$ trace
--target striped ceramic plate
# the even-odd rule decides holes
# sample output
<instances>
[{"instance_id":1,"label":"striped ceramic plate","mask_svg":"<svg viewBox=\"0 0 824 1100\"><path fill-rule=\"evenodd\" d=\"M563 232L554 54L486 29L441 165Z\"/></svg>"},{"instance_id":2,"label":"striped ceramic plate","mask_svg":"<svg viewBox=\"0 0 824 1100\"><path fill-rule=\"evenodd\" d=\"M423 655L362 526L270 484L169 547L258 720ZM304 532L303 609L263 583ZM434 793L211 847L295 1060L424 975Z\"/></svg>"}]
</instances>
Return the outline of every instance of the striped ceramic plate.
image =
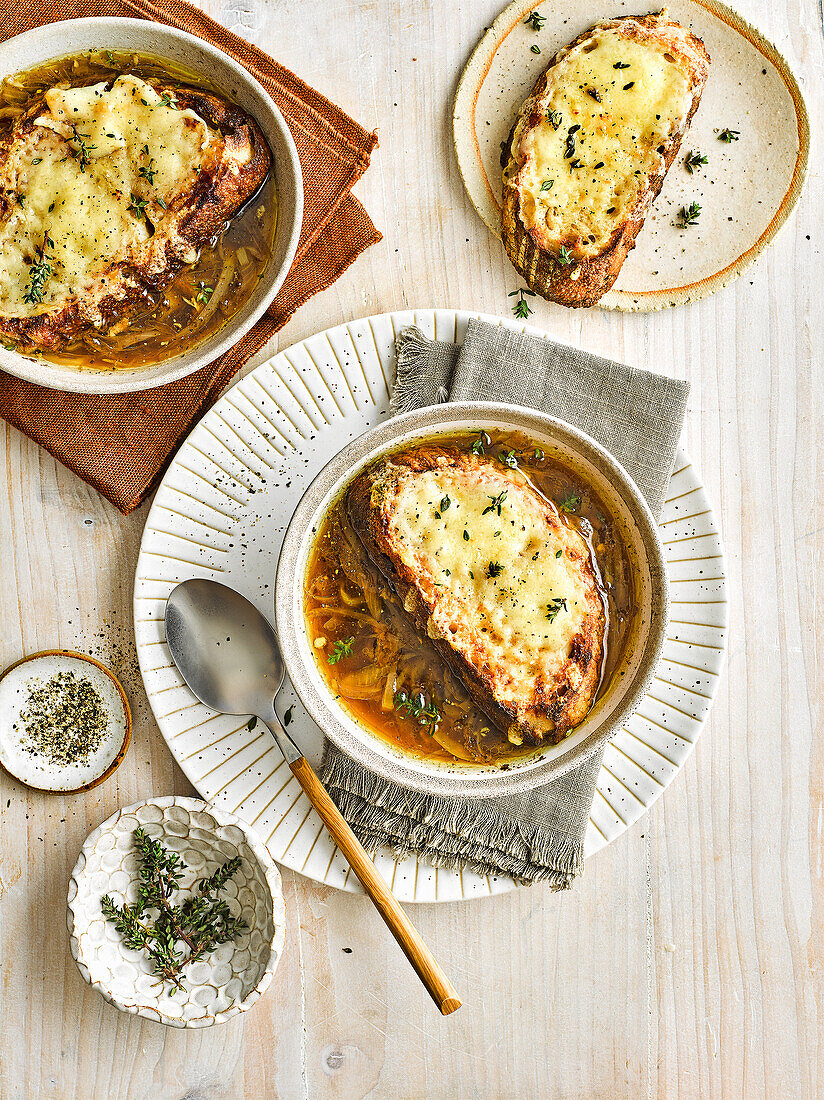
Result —
<instances>
[{"instance_id":1,"label":"striped ceramic plate","mask_svg":"<svg viewBox=\"0 0 824 1100\"><path fill-rule=\"evenodd\" d=\"M277 861L328 885L359 892L360 887L264 729L246 719L215 714L194 700L173 665L165 643L163 619L166 598L174 584L193 576L213 577L242 591L272 620L274 576L284 529L303 490L328 459L352 439L387 415L396 333L412 321L438 339L460 340L472 315L466 312L426 310L385 314L336 327L285 350L238 382L205 416L180 449L157 494L144 531L135 584L135 627L140 664L153 712L172 753L202 797L241 816L256 828ZM723 552L712 512L697 472L683 452L678 459L661 523L672 591L671 628L656 680L635 716L607 748L586 838L587 855L610 843L645 812L684 764L708 714L723 659L727 631ZM389 852L378 855L378 866L402 901L439 901L485 896L513 888L512 880L439 870L416 858L397 859ZM315 764L320 760L323 739L286 682L281 713L291 712L290 732ZM485 320L523 330L527 327L485 316Z\"/></svg>"}]
</instances>

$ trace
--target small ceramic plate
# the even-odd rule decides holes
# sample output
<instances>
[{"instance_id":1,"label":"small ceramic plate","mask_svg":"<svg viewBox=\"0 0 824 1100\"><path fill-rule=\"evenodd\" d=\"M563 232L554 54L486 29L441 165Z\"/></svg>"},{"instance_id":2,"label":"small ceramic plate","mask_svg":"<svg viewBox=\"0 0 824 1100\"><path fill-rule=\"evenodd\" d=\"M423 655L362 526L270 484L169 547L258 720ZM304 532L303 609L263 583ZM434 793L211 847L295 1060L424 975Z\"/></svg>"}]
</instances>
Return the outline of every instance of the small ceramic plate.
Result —
<instances>
[{"instance_id":1,"label":"small ceramic plate","mask_svg":"<svg viewBox=\"0 0 824 1100\"><path fill-rule=\"evenodd\" d=\"M210 410L179 449L160 486L147 520L136 570L134 613L138 658L151 707L172 754L201 795L252 823L277 861L328 886L359 892L362 888L288 768L267 730L257 721L211 712L194 698L170 658L164 631L164 607L173 585L190 577L210 577L243 592L272 622L275 573L285 529L306 487L330 458L356 437L388 417L396 335L407 325L415 324L430 338L461 343L471 316L539 337L548 335L519 322L450 309L427 309L378 315L334 327L285 350L238 381ZM697 471L685 453L679 451L659 525L671 594L670 625L656 676L638 710L606 748L585 840L586 856L616 839L651 806L685 763L707 717L725 655L727 614L724 556L712 509ZM423 859L380 850L374 862L400 901L450 901L487 896L515 888L514 880L433 867ZM324 738L286 680L278 709L302 750L316 767L320 760Z\"/></svg>"},{"instance_id":2,"label":"small ceramic plate","mask_svg":"<svg viewBox=\"0 0 824 1100\"><path fill-rule=\"evenodd\" d=\"M196 799L170 796L141 802L119 810L86 838L69 884L67 921L72 954L83 977L115 1007L173 1027L200 1028L224 1021L253 1006L267 988L277 966L285 940L286 916L279 871L256 833L235 816ZM220 892L233 917L241 917L248 927L233 940L225 942L185 969L182 989L176 990L158 977L144 951L125 947L120 934L102 912L100 899L107 893L118 906L135 903L140 861L132 835L138 826L169 851L179 855L185 867L173 903L179 905L194 893L196 883L212 875L227 861L239 855L242 863Z\"/></svg>"},{"instance_id":3,"label":"small ceramic plate","mask_svg":"<svg viewBox=\"0 0 824 1100\"><path fill-rule=\"evenodd\" d=\"M121 763L131 739L131 715L127 698L118 680L106 667L88 656L67 651L44 651L25 658L10 666L0 677L0 765L11 775L27 786L43 791L73 793L90 789L105 780ZM86 681L96 690L106 714L107 723L98 744L77 762L57 762L28 731L25 716L31 709L30 694L46 687L52 679L61 674L69 674L77 681Z\"/></svg>"},{"instance_id":4,"label":"small ceramic plate","mask_svg":"<svg viewBox=\"0 0 824 1100\"><path fill-rule=\"evenodd\" d=\"M726 285L756 259L788 217L800 197L809 155L809 120L797 82L777 49L735 12L716 0L674 0L666 5L671 16L703 39L712 59L703 97L674 163L612 290L597 303L603 308L636 311L654 310L703 298ZM453 132L459 167L471 201L494 235L501 236L501 143L506 141L519 109L555 52L593 24L620 15L645 14L652 6L591 0L570 0L562 5L516 0L506 8L483 37L464 70L454 103ZM698 223L682 230L674 225L679 208L695 201L702 207ZM683 159L693 149L708 156L708 164L689 174ZM546 21L538 32L523 22L533 10ZM739 131L739 140L724 144L717 135L724 129Z\"/></svg>"}]
</instances>

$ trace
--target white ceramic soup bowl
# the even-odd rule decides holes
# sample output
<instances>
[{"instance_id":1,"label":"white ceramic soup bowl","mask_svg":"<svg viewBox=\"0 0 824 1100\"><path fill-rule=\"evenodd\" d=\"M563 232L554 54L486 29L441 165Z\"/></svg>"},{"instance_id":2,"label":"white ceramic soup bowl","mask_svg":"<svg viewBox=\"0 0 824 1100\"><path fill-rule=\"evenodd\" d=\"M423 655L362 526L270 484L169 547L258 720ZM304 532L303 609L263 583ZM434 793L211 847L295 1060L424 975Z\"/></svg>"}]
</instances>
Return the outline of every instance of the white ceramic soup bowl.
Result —
<instances>
[{"instance_id":1,"label":"white ceramic soup bowl","mask_svg":"<svg viewBox=\"0 0 824 1100\"><path fill-rule=\"evenodd\" d=\"M274 245L267 266L248 300L229 322L212 337L175 356L153 365L105 370L64 366L0 347L0 368L11 374L50 388L78 393L113 394L153 388L179 379L210 363L236 344L261 316L279 290L293 262L302 225L303 192L301 168L295 145L285 120L269 95L250 73L216 47L199 38L175 28L140 19L97 17L52 23L13 37L0 45L0 78L33 68L65 56L91 50L132 51L172 62L215 85L228 100L237 104L257 121L271 150L278 201L278 214Z\"/></svg>"},{"instance_id":2,"label":"white ceramic soup bowl","mask_svg":"<svg viewBox=\"0 0 824 1100\"><path fill-rule=\"evenodd\" d=\"M365 767L394 782L419 791L449 796L488 797L523 791L556 778L594 754L624 725L645 694L660 656L668 619L668 593L664 557L656 523L641 493L623 467L592 438L558 419L526 408L506 404L469 402L434 406L395 417L354 440L326 465L304 494L287 529L278 566L275 592L277 629L288 673L298 694L314 721L336 746ZM311 549L325 514L359 472L382 456L443 435L484 430L520 431L536 442L550 458L557 458L597 492L618 526L629 555L636 594L635 621L618 668L584 721L559 744L532 749L502 770L497 767L425 760L390 744L359 723L332 694L318 669L304 619L304 585Z\"/></svg>"}]
</instances>

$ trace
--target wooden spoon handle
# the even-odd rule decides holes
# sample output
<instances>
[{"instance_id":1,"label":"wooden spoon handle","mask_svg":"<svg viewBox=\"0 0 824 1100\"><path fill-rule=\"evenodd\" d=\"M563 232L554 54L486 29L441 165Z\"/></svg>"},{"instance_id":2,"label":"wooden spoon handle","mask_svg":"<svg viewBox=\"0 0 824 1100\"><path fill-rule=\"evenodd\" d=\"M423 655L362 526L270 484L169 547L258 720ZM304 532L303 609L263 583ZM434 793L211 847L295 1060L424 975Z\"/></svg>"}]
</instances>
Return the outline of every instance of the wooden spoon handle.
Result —
<instances>
[{"instance_id":1,"label":"wooden spoon handle","mask_svg":"<svg viewBox=\"0 0 824 1100\"><path fill-rule=\"evenodd\" d=\"M372 861L319 780L306 758L302 756L289 764L290 768L376 907L441 1012L446 1015L461 1007L462 1003L455 990L387 885L378 873Z\"/></svg>"}]
</instances>

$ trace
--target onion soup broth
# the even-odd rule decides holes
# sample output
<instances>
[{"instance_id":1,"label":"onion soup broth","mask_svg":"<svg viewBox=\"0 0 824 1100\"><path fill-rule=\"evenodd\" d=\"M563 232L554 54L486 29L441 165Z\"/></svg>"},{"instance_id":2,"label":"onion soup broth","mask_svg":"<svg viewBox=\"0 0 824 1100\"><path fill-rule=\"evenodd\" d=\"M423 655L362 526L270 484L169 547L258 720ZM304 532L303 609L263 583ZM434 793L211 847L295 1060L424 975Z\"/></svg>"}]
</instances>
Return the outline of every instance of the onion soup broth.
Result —
<instances>
[{"instance_id":1,"label":"onion soup broth","mask_svg":"<svg viewBox=\"0 0 824 1100\"><path fill-rule=\"evenodd\" d=\"M534 750L514 746L476 705L463 683L409 619L391 585L371 561L345 512L345 492L326 514L316 536L306 572L304 603L306 628L316 663L330 690L360 724L390 744L427 759L484 765L505 763ZM521 471L556 510L563 523L581 533L589 548L606 616L606 629L598 699L605 691L622 659L632 623L634 603L633 582L628 553L617 527L599 497L575 473L547 455L520 432L491 431L479 437L486 453ZM438 436L438 444L453 449L469 450L478 445L478 434Z\"/></svg>"}]
</instances>

